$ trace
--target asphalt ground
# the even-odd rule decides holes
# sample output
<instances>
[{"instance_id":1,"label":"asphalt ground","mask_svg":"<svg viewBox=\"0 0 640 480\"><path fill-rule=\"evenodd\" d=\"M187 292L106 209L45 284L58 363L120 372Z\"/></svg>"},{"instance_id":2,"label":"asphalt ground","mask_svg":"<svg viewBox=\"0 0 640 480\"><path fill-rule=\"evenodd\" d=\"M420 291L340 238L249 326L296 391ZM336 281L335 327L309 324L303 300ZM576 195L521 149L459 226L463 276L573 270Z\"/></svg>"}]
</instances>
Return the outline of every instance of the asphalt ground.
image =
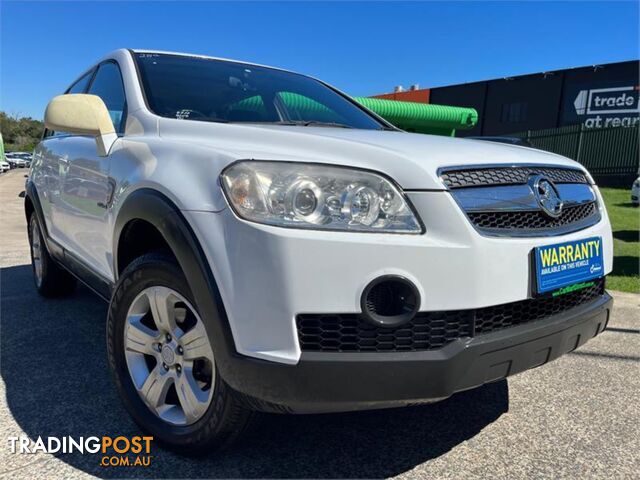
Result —
<instances>
[{"instance_id":1,"label":"asphalt ground","mask_svg":"<svg viewBox=\"0 0 640 480\"><path fill-rule=\"evenodd\" d=\"M457 395L437 404L410 408L343 414L303 416L262 415L241 443L226 452L195 460L178 456L154 446L150 467L100 467L100 455L62 454L10 454L8 438L26 433L29 437L127 435L140 434L118 399L107 369L105 342L106 305L82 286L70 299L46 300L36 294L31 274L22 197L25 169L0 175L0 290L0 477L18 479L99 477L116 478L371 478L390 477L413 478L640 478L640 295L614 293L616 305L608 330L578 350L554 362L503 381Z\"/></svg>"}]
</instances>

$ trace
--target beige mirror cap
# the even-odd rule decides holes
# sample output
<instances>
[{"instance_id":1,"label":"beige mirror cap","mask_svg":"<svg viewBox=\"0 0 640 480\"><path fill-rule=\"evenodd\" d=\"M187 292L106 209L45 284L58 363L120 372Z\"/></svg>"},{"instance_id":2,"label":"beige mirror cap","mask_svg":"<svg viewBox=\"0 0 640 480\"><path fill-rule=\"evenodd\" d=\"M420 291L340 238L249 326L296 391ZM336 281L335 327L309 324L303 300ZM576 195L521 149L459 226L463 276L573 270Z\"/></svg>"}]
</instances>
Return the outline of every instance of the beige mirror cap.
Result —
<instances>
[{"instance_id":1,"label":"beige mirror cap","mask_svg":"<svg viewBox=\"0 0 640 480\"><path fill-rule=\"evenodd\" d=\"M67 94L54 97L49 103L45 112L45 127L54 131L63 131L76 134L97 136L116 132L115 131L111 118L105 105L101 98L95 95L87 94Z\"/></svg>"}]
</instances>

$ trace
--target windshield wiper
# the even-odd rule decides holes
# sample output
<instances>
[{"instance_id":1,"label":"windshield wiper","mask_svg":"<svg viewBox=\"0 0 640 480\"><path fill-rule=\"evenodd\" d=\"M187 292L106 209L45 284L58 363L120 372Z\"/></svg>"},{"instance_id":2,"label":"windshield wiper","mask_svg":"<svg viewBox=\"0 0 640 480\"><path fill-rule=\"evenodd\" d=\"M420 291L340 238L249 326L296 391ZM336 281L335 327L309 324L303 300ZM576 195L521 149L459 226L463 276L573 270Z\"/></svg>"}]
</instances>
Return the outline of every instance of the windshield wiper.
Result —
<instances>
[{"instance_id":1,"label":"windshield wiper","mask_svg":"<svg viewBox=\"0 0 640 480\"><path fill-rule=\"evenodd\" d=\"M349 125L344 124L335 122L310 121L288 120L283 120L285 121L269 122L251 122L254 123L259 123L279 125L288 126L314 126L327 127L348 128L350 129L355 128Z\"/></svg>"},{"instance_id":2,"label":"windshield wiper","mask_svg":"<svg viewBox=\"0 0 640 480\"><path fill-rule=\"evenodd\" d=\"M336 122L311 121L293 120L284 120L280 121L275 121L271 122L267 121L243 122L231 122L229 123L250 124L271 125L294 126L308 126L331 127L340 128L355 129L356 127ZM398 129L393 127L381 126L378 130L395 131L399 131Z\"/></svg>"},{"instance_id":3,"label":"windshield wiper","mask_svg":"<svg viewBox=\"0 0 640 480\"><path fill-rule=\"evenodd\" d=\"M343 128L347 128L351 129L356 128L349 125L344 124L336 122L309 121L282 121L280 122L275 122L276 124L283 125L289 125L312 126L321 126ZM392 131L398 131L397 128L385 126L381 126L379 130Z\"/></svg>"},{"instance_id":4,"label":"windshield wiper","mask_svg":"<svg viewBox=\"0 0 640 480\"><path fill-rule=\"evenodd\" d=\"M304 126L322 126L331 127L344 128L348 128L350 129L355 127L352 127L352 126L336 122L332 122L312 121L306 121L305 123L304 121Z\"/></svg>"}]
</instances>

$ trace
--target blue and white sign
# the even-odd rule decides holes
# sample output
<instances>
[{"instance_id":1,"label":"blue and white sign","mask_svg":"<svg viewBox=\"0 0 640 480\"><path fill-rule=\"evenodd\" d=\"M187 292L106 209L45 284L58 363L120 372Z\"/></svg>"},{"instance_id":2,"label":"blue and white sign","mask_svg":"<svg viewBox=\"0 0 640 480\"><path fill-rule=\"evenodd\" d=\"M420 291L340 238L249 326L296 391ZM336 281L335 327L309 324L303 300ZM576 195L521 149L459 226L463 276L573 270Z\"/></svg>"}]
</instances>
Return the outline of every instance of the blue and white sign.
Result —
<instances>
[{"instance_id":1,"label":"blue and white sign","mask_svg":"<svg viewBox=\"0 0 640 480\"><path fill-rule=\"evenodd\" d=\"M598 278L604 276L604 268L601 236L591 238L535 248L535 258L537 289L540 294L577 283Z\"/></svg>"}]
</instances>

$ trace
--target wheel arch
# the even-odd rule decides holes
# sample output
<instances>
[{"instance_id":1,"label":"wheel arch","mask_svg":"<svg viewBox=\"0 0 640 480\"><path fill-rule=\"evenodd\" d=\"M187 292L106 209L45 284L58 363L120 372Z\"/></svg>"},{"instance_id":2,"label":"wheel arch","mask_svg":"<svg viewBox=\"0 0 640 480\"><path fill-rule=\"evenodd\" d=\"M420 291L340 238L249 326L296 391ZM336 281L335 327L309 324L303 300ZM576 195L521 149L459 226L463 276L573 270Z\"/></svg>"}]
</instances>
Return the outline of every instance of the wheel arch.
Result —
<instances>
[{"instance_id":1,"label":"wheel arch","mask_svg":"<svg viewBox=\"0 0 640 480\"><path fill-rule=\"evenodd\" d=\"M25 194L24 209L27 222L29 222L31 215L35 210L35 208L32 200L29 195Z\"/></svg>"},{"instance_id":2,"label":"wheel arch","mask_svg":"<svg viewBox=\"0 0 640 480\"><path fill-rule=\"evenodd\" d=\"M120 274L127 266L118 264L121 260L130 256L121 251L121 241L127 233L127 229L139 222L150 226L162 236L162 240L184 273L201 315L209 321L205 321L205 325L211 338L218 367L223 378L229 379L234 377L232 357L237 355L226 312L217 283L205 254L190 224L172 200L159 191L147 188L133 191L124 201L120 208L114 225L113 242L113 259L116 282L121 281Z\"/></svg>"},{"instance_id":3,"label":"wheel arch","mask_svg":"<svg viewBox=\"0 0 640 480\"><path fill-rule=\"evenodd\" d=\"M175 255L162 234L157 227L145 219L136 218L130 220L123 226L118 238L114 245L116 249L114 252L114 275L116 279L122 274L123 270L137 258L147 253L155 251L162 251L170 255L175 258Z\"/></svg>"},{"instance_id":4,"label":"wheel arch","mask_svg":"<svg viewBox=\"0 0 640 480\"><path fill-rule=\"evenodd\" d=\"M46 247L49 253L58 254L59 249L55 248L51 251L52 247L44 215L36 187L32 180L28 180L25 186L24 209L27 225L32 214L35 213L39 228L42 233Z\"/></svg>"}]
</instances>

